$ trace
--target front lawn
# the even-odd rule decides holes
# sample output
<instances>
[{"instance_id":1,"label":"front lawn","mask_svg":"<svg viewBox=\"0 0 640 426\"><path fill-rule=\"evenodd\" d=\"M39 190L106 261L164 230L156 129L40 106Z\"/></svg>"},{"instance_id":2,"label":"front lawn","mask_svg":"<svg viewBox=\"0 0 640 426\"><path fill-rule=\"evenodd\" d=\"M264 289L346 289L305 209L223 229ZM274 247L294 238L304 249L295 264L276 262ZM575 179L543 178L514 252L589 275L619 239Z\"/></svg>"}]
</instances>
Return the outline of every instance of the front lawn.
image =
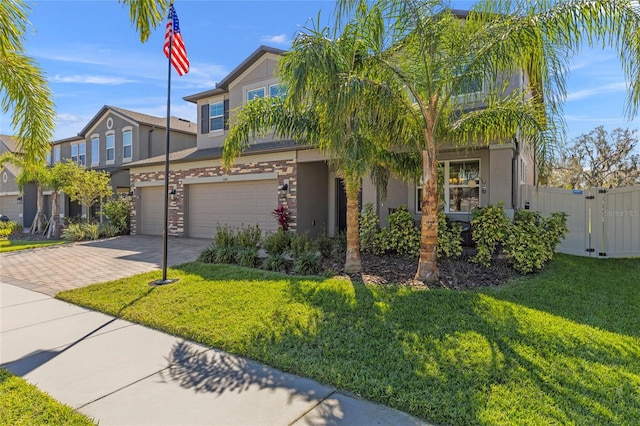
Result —
<instances>
[{"instance_id":1,"label":"front lawn","mask_svg":"<svg viewBox=\"0 0 640 426\"><path fill-rule=\"evenodd\" d=\"M7 239L0 239L0 253L35 248L64 244L64 241L56 240L29 240Z\"/></svg>"},{"instance_id":2,"label":"front lawn","mask_svg":"<svg viewBox=\"0 0 640 426\"><path fill-rule=\"evenodd\" d=\"M4 369L0 369L0 425L4 426L27 425L96 425L89 418L76 412L71 408L58 402L45 393Z\"/></svg>"},{"instance_id":3,"label":"front lawn","mask_svg":"<svg viewBox=\"0 0 640 426\"><path fill-rule=\"evenodd\" d=\"M421 290L404 286L366 285L343 279L325 279L289 276L231 266L191 263L169 270L169 277L181 279L176 284L151 288L147 283L160 277L159 271L57 294L59 298L118 316L299 374L399 409L437 424L638 424L640 408L640 259L600 260L558 255L545 271L501 286L473 291ZM177 381L183 374L196 372L175 371Z\"/></svg>"}]
</instances>

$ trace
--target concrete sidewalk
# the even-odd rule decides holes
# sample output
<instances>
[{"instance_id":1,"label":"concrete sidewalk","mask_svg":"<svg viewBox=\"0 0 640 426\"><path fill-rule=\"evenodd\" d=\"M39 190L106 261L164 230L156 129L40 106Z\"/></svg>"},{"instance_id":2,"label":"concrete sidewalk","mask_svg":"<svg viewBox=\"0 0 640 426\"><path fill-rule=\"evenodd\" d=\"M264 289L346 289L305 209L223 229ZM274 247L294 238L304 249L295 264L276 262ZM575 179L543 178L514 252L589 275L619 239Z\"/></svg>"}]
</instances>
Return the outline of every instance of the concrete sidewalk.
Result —
<instances>
[{"instance_id":1,"label":"concrete sidewalk","mask_svg":"<svg viewBox=\"0 0 640 426\"><path fill-rule=\"evenodd\" d=\"M58 400L91 417L101 425L422 425L419 420L398 411L350 396L338 390L235 356L122 320L60 301L41 293L0 282L0 365L25 379Z\"/></svg>"}]
</instances>

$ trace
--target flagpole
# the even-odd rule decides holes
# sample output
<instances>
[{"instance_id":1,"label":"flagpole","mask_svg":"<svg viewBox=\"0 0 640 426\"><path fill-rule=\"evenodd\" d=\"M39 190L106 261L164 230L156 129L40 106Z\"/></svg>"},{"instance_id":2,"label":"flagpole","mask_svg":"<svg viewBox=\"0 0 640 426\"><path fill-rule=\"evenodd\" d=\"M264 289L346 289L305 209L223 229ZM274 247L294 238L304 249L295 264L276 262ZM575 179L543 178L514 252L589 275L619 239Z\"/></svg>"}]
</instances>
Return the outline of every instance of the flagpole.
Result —
<instances>
[{"instance_id":1,"label":"flagpole","mask_svg":"<svg viewBox=\"0 0 640 426\"><path fill-rule=\"evenodd\" d=\"M161 285L173 283L177 280L167 278L168 239L169 209L169 163L170 141L170 110L171 88L171 62L173 39L173 28L169 36L168 56L168 66L167 105L166 128L165 153L164 193L164 213L163 240L162 279L149 283L152 285Z\"/></svg>"}]
</instances>

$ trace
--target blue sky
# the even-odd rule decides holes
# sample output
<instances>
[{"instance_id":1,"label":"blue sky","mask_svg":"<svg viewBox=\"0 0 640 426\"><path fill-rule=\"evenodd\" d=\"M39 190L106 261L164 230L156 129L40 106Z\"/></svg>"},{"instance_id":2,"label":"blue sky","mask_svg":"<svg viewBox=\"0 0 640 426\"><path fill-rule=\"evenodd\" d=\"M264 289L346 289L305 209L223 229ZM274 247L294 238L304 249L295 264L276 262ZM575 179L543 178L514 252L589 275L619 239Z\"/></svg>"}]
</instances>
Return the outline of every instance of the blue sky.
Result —
<instances>
[{"instance_id":1,"label":"blue sky","mask_svg":"<svg viewBox=\"0 0 640 426\"><path fill-rule=\"evenodd\" d=\"M166 116L167 62L162 52L164 24L157 28L146 44L142 44L129 19L128 10L114 0L87 0L77 1L41 0L33 3L30 18L32 26L26 45L27 54L35 58L45 72L54 93L57 113L55 139L75 136L104 105L111 105L157 116ZM262 44L287 50L296 32L322 11L322 22L328 23L335 1L216 1L174 0L191 66L190 72L182 77L172 74L171 113L176 116L196 121L196 106L181 99L185 96L210 89ZM564 106L568 140L599 125L611 130L617 127L640 129L640 120L637 116L632 123L624 119L625 82L614 51L597 49L585 51L572 60L572 71L568 78L568 97ZM0 134L12 133L9 116L0 114ZM453 3L456 8L468 9L474 1L457 0Z\"/></svg>"}]
</instances>

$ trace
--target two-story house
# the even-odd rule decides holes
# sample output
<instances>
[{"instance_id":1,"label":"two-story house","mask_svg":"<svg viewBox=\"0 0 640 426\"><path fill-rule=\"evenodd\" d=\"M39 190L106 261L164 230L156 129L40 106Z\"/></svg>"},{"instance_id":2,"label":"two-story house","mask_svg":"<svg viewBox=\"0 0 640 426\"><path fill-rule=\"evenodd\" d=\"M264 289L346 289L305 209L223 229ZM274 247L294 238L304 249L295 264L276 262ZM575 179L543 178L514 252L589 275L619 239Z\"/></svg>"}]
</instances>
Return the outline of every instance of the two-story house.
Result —
<instances>
[{"instance_id":1,"label":"two-story house","mask_svg":"<svg viewBox=\"0 0 640 426\"><path fill-rule=\"evenodd\" d=\"M251 145L230 170L225 170L221 160L222 146L228 134L227 120L233 111L255 97L281 96L282 90L277 75L278 62L284 52L278 49L261 46L212 89L183 98L197 105L198 117L197 147L171 154L169 182L170 192L169 235L211 238L215 234L217 224L238 227L258 224L263 231L278 229L272 211L279 205L286 205L292 213L292 229L316 235L322 232L333 234L346 228L346 201L341 181L329 168L325 157L318 151L291 141L277 141L267 138ZM444 148L438 153L445 172L445 210L454 220L469 220L472 209L502 201L508 210L517 207L520 184L533 184L534 168L532 156L515 141L507 143L471 146L463 151ZM154 157L130 164L130 185L135 194L132 232L143 234L161 234L164 175L164 157ZM419 220L421 186L391 178L385 199L367 178L363 183L362 203L374 203L384 225L391 211L406 204ZM515 73L510 82L514 89L526 85L524 73Z\"/></svg>"},{"instance_id":2,"label":"two-story house","mask_svg":"<svg viewBox=\"0 0 640 426\"><path fill-rule=\"evenodd\" d=\"M70 160L90 169L101 170L110 173L113 194L130 194L129 164L142 159L164 154L166 137L166 118L152 116L112 106L104 106L87 124L76 137L67 138L52 142L51 165L61 161ZM170 125L171 151L177 151L196 146L196 125L190 121L171 116ZM76 202L72 202L64 195L60 202L60 213L66 217L86 216L87 212L82 212L80 207ZM96 212L91 212L93 217Z\"/></svg>"}]
</instances>

